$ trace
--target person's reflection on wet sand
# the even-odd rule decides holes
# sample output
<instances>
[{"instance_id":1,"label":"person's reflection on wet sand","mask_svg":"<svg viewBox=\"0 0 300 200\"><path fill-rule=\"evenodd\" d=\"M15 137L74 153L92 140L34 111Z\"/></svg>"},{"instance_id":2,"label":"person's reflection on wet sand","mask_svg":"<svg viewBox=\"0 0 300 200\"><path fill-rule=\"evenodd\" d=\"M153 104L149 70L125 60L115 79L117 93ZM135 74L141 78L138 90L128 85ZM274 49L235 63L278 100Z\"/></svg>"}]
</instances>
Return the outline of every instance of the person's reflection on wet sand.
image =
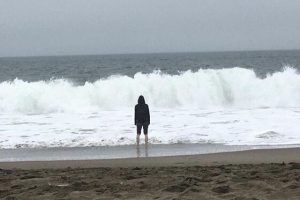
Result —
<instances>
[{"instance_id":1,"label":"person's reflection on wet sand","mask_svg":"<svg viewBox=\"0 0 300 200\"><path fill-rule=\"evenodd\" d=\"M136 146L136 156L137 158L142 157L141 154L140 146ZM148 157L149 155L148 149L148 145L145 145L145 150L144 157Z\"/></svg>"},{"instance_id":2,"label":"person's reflection on wet sand","mask_svg":"<svg viewBox=\"0 0 300 200\"><path fill-rule=\"evenodd\" d=\"M136 146L136 155L138 159L141 155L140 151L140 147L138 146Z\"/></svg>"},{"instance_id":3,"label":"person's reflection on wet sand","mask_svg":"<svg viewBox=\"0 0 300 200\"><path fill-rule=\"evenodd\" d=\"M145 147L145 157L148 157L149 156L148 151L148 144L146 144Z\"/></svg>"}]
</instances>

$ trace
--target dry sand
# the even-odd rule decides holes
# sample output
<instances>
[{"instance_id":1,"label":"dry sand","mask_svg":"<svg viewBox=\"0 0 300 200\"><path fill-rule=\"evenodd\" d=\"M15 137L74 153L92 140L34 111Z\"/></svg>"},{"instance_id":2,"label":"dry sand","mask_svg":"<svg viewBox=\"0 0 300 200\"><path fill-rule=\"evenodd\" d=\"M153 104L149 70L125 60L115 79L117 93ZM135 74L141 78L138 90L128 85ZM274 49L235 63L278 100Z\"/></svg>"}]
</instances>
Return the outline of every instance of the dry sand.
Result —
<instances>
[{"instance_id":1,"label":"dry sand","mask_svg":"<svg viewBox=\"0 0 300 200\"><path fill-rule=\"evenodd\" d=\"M63 161L9 162L0 163L0 199L7 199L205 199L233 199L237 200L248 199L300 199L300 148L284 149L252 150L248 151L200 155L165 157L138 158L103 160Z\"/></svg>"}]
</instances>

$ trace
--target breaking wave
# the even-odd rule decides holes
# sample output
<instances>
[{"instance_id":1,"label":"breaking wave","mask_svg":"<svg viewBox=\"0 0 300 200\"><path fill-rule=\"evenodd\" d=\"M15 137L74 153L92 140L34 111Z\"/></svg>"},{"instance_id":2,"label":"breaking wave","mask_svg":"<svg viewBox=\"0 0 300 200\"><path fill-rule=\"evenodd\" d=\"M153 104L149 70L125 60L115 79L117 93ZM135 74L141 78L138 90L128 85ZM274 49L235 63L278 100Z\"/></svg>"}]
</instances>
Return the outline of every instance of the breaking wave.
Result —
<instances>
[{"instance_id":1,"label":"breaking wave","mask_svg":"<svg viewBox=\"0 0 300 200\"><path fill-rule=\"evenodd\" d=\"M282 71L267 75L265 78L258 77L253 70L235 67L227 69L201 69L195 72L190 71L186 71L176 75L164 74L158 71L148 74L136 73L134 77L122 76L111 76L105 79L100 79L94 82L87 82L83 85L76 85L72 81L61 79L45 81L29 82L17 79L0 83L0 111L5 112L37 113L60 112L76 112L125 108L132 108L136 102L137 98L140 94L144 95L148 104L153 107L158 108L213 108L236 107L240 108L273 107L300 107L300 76L295 68L289 67L285 67Z\"/></svg>"}]
</instances>

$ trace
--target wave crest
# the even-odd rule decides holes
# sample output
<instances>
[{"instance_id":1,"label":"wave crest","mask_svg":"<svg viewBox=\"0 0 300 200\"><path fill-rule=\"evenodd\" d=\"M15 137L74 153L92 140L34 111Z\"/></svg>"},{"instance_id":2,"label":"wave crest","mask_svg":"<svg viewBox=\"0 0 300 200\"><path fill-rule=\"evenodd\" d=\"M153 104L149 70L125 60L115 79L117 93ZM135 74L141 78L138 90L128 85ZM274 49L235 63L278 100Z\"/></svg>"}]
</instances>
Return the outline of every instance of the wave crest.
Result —
<instances>
[{"instance_id":1,"label":"wave crest","mask_svg":"<svg viewBox=\"0 0 300 200\"><path fill-rule=\"evenodd\" d=\"M134 77L122 76L112 76L105 79L100 79L92 83L87 81L84 85L75 85L70 81L63 79L52 80L48 81L28 82L17 79L0 83L0 111L5 112L39 113L58 112L76 112L126 108L130 108L134 106L140 93L144 95L148 104L153 107L162 108L184 108L239 107L247 108L260 107L300 107L300 76L294 68L290 67L285 67L283 71L270 74L263 78L258 78L253 70L235 67L227 69L201 69L196 72L188 71L183 72L178 75L163 74L159 70L149 74L136 73Z\"/></svg>"}]
</instances>

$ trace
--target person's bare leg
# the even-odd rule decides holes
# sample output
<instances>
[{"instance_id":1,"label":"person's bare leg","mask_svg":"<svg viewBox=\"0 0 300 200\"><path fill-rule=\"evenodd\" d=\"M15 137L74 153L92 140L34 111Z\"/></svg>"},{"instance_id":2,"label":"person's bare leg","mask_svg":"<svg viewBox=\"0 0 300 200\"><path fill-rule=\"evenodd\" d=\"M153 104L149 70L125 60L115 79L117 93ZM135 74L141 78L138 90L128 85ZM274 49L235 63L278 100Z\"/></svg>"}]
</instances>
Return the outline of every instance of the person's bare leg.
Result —
<instances>
[{"instance_id":1,"label":"person's bare leg","mask_svg":"<svg viewBox=\"0 0 300 200\"><path fill-rule=\"evenodd\" d=\"M136 137L136 143L138 147L140 143L140 135L138 133Z\"/></svg>"},{"instance_id":2,"label":"person's bare leg","mask_svg":"<svg viewBox=\"0 0 300 200\"><path fill-rule=\"evenodd\" d=\"M145 144L147 147L148 143L148 135L146 133L145 138Z\"/></svg>"}]
</instances>

